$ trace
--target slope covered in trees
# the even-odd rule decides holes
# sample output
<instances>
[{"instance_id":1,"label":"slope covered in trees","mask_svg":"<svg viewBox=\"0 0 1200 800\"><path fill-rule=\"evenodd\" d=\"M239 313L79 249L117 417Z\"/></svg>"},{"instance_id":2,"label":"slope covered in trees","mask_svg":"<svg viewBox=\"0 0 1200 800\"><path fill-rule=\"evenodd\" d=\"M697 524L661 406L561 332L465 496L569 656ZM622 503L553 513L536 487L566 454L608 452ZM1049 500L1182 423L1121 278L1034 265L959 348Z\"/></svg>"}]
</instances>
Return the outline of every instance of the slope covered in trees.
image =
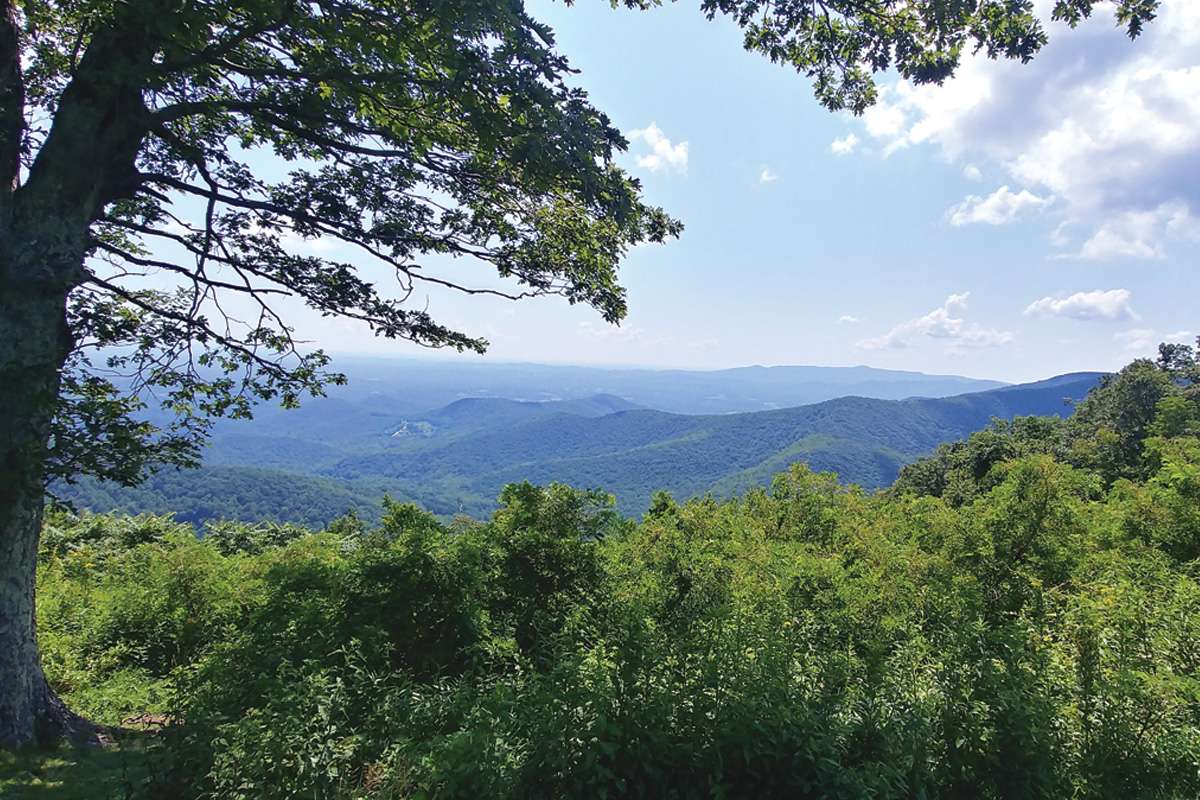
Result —
<instances>
[{"instance_id":1,"label":"slope covered in trees","mask_svg":"<svg viewBox=\"0 0 1200 800\"><path fill-rule=\"evenodd\" d=\"M376 525L380 519L379 498L387 488L251 467L216 467L190 471L162 471L150 477L137 487L120 487L86 478L62 493L79 509L103 510L132 515L147 513L161 515L172 514L176 521L191 524L198 530L207 522L226 520L291 523L320 528L351 510ZM394 486L390 491L400 499L412 499L396 493Z\"/></svg>"},{"instance_id":2,"label":"slope covered in trees","mask_svg":"<svg viewBox=\"0 0 1200 800\"><path fill-rule=\"evenodd\" d=\"M992 426L912 467L891 490L871 495L799 464L738 499L677 502L660 492L640 523L622 518L604 492L510 483L489 523L461 518L448 528L416 506L387 501L378 527L347 517L319 533L286 526L222 525L201 541L165 518L50 517L39 554L40 632L48 676L76 707L109 722L146 710L187 722L168 726L147 792L192 797L863 797L1194 798L1200 791L1200 579L1200 413L1189 357L1134 363L1091 393L1067 422L1029 418Z\"/></svg>"},{"instance_id":3,"label":"slope covered in trees","mask_svg":"<svg viewBox=\"0 0 1200 800\"><path fill-rule=\"evenodd\" d=\"M848 397L803 407L745 414L683 416L634 406L610 395L549 403L518 402L493 398L466 398L430 413L399 415L382 406L327 404L322 413L300 411L298 420L285 430L270 426L216 438L205 470L160 474L129 490L88 480L59 490L63 496L95 511L179 512L179 518L195 522L218 517L324 524L352 507L367 517L374 515L373 500L385 491L413 501L446 518L462 512L483 520L493 512L499 486L524 480L604 487L628 515L647 508L655 491L666 489L683 499L711 491L721 498L765 484L795 461L806 461L815 471L836 471L845 481L873 489L890 485L903 465L987 424L994 417L1069 413L1063 398L1083 399L1100 374L1086 373L948 398L895 401ZM312 499L292 498L280 504L275 497L311 486Z\"/></svg>"}]
</instances>

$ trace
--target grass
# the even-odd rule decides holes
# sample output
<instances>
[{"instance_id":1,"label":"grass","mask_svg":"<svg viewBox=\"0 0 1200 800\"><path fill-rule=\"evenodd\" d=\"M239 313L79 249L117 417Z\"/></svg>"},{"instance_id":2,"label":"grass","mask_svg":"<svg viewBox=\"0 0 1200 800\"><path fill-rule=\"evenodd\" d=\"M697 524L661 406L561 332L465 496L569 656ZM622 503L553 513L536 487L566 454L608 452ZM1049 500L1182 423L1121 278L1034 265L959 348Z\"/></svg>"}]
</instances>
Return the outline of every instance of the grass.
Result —
<instances>
[{"instance_id":1,"label":"grass","mask_svg":"<svg viewBox=\"0 0 1200 800\"><path fill-rule=\"evenodd\" d=\"M143 790L150 779L161 772L161 749L153 743L126 742L108 747L76 747L65 743L52 750L31 749L17 753L0 752L0 796L6 800L123 800L143 795Z\"/></svg>"}]
</instances>

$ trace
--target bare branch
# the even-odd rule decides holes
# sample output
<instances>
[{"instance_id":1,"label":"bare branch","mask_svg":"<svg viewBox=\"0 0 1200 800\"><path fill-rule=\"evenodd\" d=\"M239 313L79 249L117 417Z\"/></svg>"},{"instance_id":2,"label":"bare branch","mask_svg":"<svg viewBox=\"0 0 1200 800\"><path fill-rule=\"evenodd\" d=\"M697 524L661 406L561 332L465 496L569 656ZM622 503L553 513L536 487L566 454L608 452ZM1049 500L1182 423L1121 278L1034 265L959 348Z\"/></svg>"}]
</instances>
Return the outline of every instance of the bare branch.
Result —
<instances>
[{"instance_id":1,"label":"bare branch","mask_svg":"<svg viewBox=\"0 0 1200 800\"><path fill-rule=\"evenodd\" d=\"M92 275L88 282L104 289L113 295L146 312L178 323L189 331L201 331L227 350L240 354L253 363L255 368L272 375L281 375L286 371L277 361L259 354L258 349L235 338L228 333L223 334L199 317L180 313L145 301L136 294L101 278ZM289 329L285 329L280 333L292 342ZM196 336L186 336L189 347L196 341Z\"/></svg>"},{"instance_id":2,"label":"bare branch","mask_svg":"<svg viewBox=\"0 0 1200 800\"><path fill-rule=\"evenodd\" d=\"M215 288L224 289L250 295L261 294L271 294L285 296L289 296L293 293L286 290L252 286L248 283L239 285L218 280L210 277L205 274L191 271L172 262L140 257L127 252L105 242L97 242L96 247L121 259L131 264L143 267L161 269L177 273L195 281Z\"/></svg>"}]
</instances>

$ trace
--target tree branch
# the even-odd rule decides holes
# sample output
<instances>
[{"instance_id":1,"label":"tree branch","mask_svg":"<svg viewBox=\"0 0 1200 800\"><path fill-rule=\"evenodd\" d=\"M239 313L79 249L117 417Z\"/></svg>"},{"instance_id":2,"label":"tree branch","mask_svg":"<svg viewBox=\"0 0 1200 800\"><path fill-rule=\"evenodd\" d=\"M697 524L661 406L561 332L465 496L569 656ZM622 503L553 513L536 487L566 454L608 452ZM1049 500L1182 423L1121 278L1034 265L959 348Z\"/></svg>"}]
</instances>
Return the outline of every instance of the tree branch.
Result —
<instances>
[{"instance_id":1,"label":"tree branch","mask_svg":"<svg viewBox=\"0 0 1200 800\"><path fill-rule=\"evenodd\" d=\"M14 193L20 178L21 159L25 129L25 91L21 65L21 35L14 20L15 10L12 0L0 0L0 220L7 220L11 212Z\"/></svg>"},{"instance_id":2,"label":"tree branch","mask_svg":"<svg viewBox=\"0 0 1200 800\"><path fill-rule=\"evenodd\" d=\"M212 278L205 274L192 271L171 262L136 256L105 242L96 242L96 247L136 266L161 269L177 273L195 281L217 289L224 289L250 295L267 294L290 296L291 292L284 290L265 287L256 287L247 283L241 285L222 281Z\"/></svg>"},{"instance_id":3,"label":"tree branch","mask_svg":"<svg viewBox=\"0 0 1200 800\"><path fill-rule=\"evenodd\" d=\"M198 317L177 312L149 303L120 286L92 275L87 281L104 289L113 295L146 312L178 323L186 329L202 331L222 347L241 355L253 363L255 367L270 375L282 375L287 371L275 361L259 354L256 347L250 346L230 335L221 333ZM195 335L185 335L189 349L195 340ZM292 341L289 331L285 328L281 333L289 342ZM189 363L197 363L193 358Z\"/></svg>"}]
</instances>

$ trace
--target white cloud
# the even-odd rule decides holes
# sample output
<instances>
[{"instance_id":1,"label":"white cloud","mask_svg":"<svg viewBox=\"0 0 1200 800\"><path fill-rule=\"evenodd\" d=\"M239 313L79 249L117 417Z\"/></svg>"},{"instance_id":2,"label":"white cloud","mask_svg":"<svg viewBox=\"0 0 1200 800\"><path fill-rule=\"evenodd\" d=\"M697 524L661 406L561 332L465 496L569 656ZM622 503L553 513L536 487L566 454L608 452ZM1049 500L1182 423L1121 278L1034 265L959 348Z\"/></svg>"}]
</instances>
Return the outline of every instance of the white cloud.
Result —
<instances>
[{"instance_id":1,"label":"white cloud","mask_svg":"<svg viewBox=\"0 0 1200 800\"><path fill-rule=\"evenodd\" d=\"M1129 306L1130 291L1123 289L1115 289L1076 293L1064 299L1046 297L1031 304L1025 309L1024 314L1048 317L1061 317L1087 321L1100 320L1115 321L1139 318Z\"/></svg>"},{"instance_id":2,"label":"white cloud","mask_svg":"<svg viewBox=\"0 0 1200 800\"><path fill-rule=\"evenodd\" d=\"M971 194L961 203L947 210L946 215L952 225L959 226L975 223L998 225L1011 223L1025 208L1043 208L1053 201L1052 197L1039 197L1026 190L1014 193L1005 185L986 198Z\"/></svg>"},{"instance_id":3,"label":"white cloud","mask_svg":"<svg viewBox=\"0 0 1200 800\"><path fill-rule=\"evenodd\" d=\"M1181 330L1165 335L1161 341L1172 343L1192 343L1196 337L1193 333L1187 330Z\"/></svg>"},{"instance_id":4,"label":"white cloud","mask_svg":"<svg viewBox=\"0 0 1200 800\"><path fill-rule=\"evenodd\" d=\"M975 182L981 181L983 177L982 173L978 166L974 164L967 164L963 170L964 177Z\"/></svg>"},{"instance_id":5,"label":"white cloud","mask_svg":"<svg viewBox=\"0 0 1200 800\"><path fill-rule=\"evenodd\" d=\"M1157 342L1154 329L1133 329L1114 335L1114 341L1124 343L1126 352L1144 354L1150 351L1156 351Z\"/></svg>"},{"instance_id":6,"label":"white cloud","mask_svg":"<svg viewBox=\"0 0 1200 800\"><path fill-rule=\"evenodd\" d=\"M1105 222L1080 248L1075 257L1087 260L1112 260L1122 258L1133 258L1145 260L1165 257L1165 251L1157 241L1155 215L1136 212L1131 212Z\"/></svg>"},{"instance_id":7,"label":"white cloud","mask_svg":"<svg viewBox=\"0 0 1200 800\"><path fill-rule=\"evenodd\" d=\"M1167 234L1172 237L1200 242L1200 217L1189 214L1189 209L1179 204L1165 204L1159 208L1159 212L1166 221L1165 226Z\"/></svg>"},{"instance_id":8,"label":"white cloud","mask_svg":"<svg viewBox=\"0 0 1200 800\"><path fill-rule=\"evenodd\" d=\"M1008 344L1014 339L1014 333L981 328L976 322L968 328L963 318L954 316L966 311L969 292L949 296L943 306L925 315L900 324L883 336L859 341L856 346L868 350L904 348L923 337L947 341L946 354L960 354L970 349Z\"/></svg>"},{"instance_id":9,"label":"white cloud","mask_svg":"<svg viewBox=\"0 0 1200 800\"><path fill-rule=\"evenodd\" d=\"M653 151L648 155L636 155L636 165L656 173L670 168L679 173L687 173L689 143L685 141L674 145L653 121L647 128L630 131L629 136L631 141L643 140Z\"/></svg>"},{"instance_id":10,"label":"white cloud","mask_svg":"<svg viewBox=\"0 0 1200 800\"><path fill-rule=\"evenodd\" d=\"M764 183L767 182L771 182L777 180L779 176L770 172L769 168L764 167L760 176L759 180Z\"/></svg>"},{"instance_id":11,"label":"white cloud","mask_svg":"<svg viewBox=\"0 0 1200 800\"><path fill-rule=\"evenodd\" d=\"M844 137L836 139L831 143L831 151L837 155L845 155L853 152L859 142L858 138L853 132Z\"/></svg>"},{"instance_id":12,"label":"white cloud","mask_svg":"<svg viewBox=\"0 0 1200 800\"><path fill-rule=\"evenodd\" d=\"M844 315L839 318L837 322L840 324L856 323L860 321L859 319L853 316L849 315Z\"/></svg>"},{"instance_id":13,"label":"white cloud","mask_svg":"<svg viewBox=\"0 0 1200 800\"><path fill-rule=\"evenodd\" d=\"M1157 18L1134 43L1114 24L1109 3L1073 31L1058 23L1046 23L1052 42L1028 64L988 60L983 54L964 58L957 75L939 87L913 87L905 81L883 88L878 105L863 115L865 133L884 143L884 153L923 143L938 147L947 159L969 158L974 166L986 162L1008 173L1011 182L1036 197L1054 196L1054 211L1065 224L1053 241L1072 256L1086 259L1161 258L1172 238L1200 239L1200 113L1200 4L1195 0L1162 0ZM1036 10L1047 20L1052 0L1036 0ZM1130 220L1145 217L1135 232L1130 230Z\"/></svg>"},{"instance_id":14,"label":"white cloud","mask_svg":"<svg viewBox=\"0 0 1200 800\"><path fill-rule=\"evenodd\" d=\"M579 322L578 329L579 336L590 344L595 344L624 349L628 352L639 351L655 351L675 345L674 337L661 332L649 332L645 329L628 325L621 326L585 321ZM499 336L494 336L493 339L499 339Z\"/></svg>"},{"instance_id":15,"label":"white cloud","mask_svg":"<svg viewBox=\"0 0 1200 800\"><path fill-rule=\"evenodd\" d=\"M598 325L589 321L579 322L579 331L582 336L590 341L597 342L605 341L614 342L639 343L644 340L644 329L628 326Z\"/></svg>"},{"instance_id":16,"label":"white cloud","mask_svg":"<svg viewBox=\"0 0 1200 800\"><path fill-rule=\"evenodd\" d=\"M867 133L874 138L887 140L892 144L902 147L907 145L905 132L908 122L903 105L899 103L889 103L886 99L891 92L891 87L882 86L879 92L879 101L865 111L862 117ZM900 83L897 87L903 92L908 84ZM847 138L855 137L852 132Z\"/></svg>"},{"instance_id":17,"label":"white cloud","mask_svg":"<svg viewBox=\"0 0 1200 800\"><path fill-rule=\"evenodd\" d=\"M278 230L271 229L255 221L250 223L249 232L256 234L264 234L278 237L279 243L287 250L294 253L328 256L332 252L341 248L341 243L331 237L306 237L302 236L290 228L285 226ZM183 226L175 226L173 232L179 232L185 230Z\"/></svg>"}]
</instances>

